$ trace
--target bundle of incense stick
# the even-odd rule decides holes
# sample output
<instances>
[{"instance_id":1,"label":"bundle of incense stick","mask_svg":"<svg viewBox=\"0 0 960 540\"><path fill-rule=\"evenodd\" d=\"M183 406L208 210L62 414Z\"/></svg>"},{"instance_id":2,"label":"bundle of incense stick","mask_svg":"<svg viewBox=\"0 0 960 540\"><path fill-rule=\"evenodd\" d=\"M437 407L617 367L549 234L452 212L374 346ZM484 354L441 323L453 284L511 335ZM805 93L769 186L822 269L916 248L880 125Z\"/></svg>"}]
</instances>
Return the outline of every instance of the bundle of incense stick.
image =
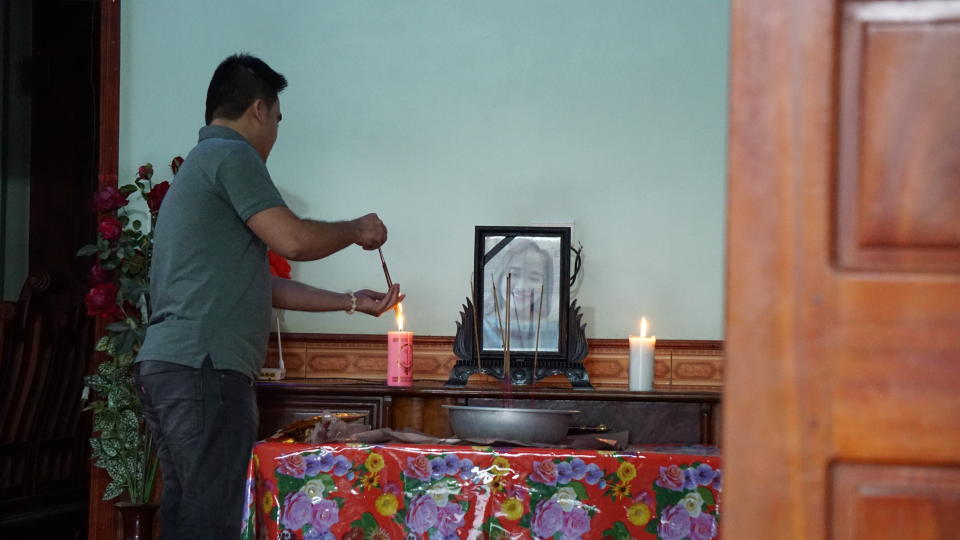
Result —
<instances>
[{"instance_id":1,"label":"bundle of incense stick","mask_svg":"<svg viewBox=\"0 0 960 540\"><path fill-rule=\"evenodd\" d=\"M503 398L503 406L509 407L512 399L509 375L509 339L503 323L494 276L491 274L491 279L495 310L496 310L499 329L504 350L504 377L502 381L505 388Z\"/></svg>"},{"instance_id":2,"label":"bundle of incense stick","mask_svg":"<svg viewBox=\"0 0 960 540\"><path fill-rule=\"evenodd\" d=\"M536 383L537 361L539 349L539 344L541 323L543 302L544 285L541 282L537 324L533 365L533 370L531 378L531 388ZM531 399L533 399L533 395L531 392Z\"/></svg>"},{"instance_id":3,"label":"bundle of incense stick","mask_svg":"<svg viewBox=\"0 0 960 540\"><path fill-rule=\"evenodd\" d=\"M497 291L495 282L492 276L492 287L495 310L497 315L498 327L501 338L503 343L505 344L503 322L501 317L501 313L499 304Z\"/></svg>"},{"instance_id":4,"label":"bundle of incense stick","mask_svg":"<svg viewBox=\"0 0 960 540\"><path fill-rule=\"evenodd\" d=\"M511 273L508 272L506 282L505 307L505 320L504 343L504 382L509 385L512 381L510 377L510 340L511 336L510 327L510 316L512 289L511 279L512 279Z\"/></svg>"},{"instance_id":5,"label":"bundle of incense stick","mask_svg":"<svg viewBox=\"0 0 960 540\"><path fill-rule=\"evenodd\" d=\"M381 259L382 264L382 268L384 272L388 288L392 287L393 283L390 276L388 268L383 255L382 249L378 247L378 252ZM394 311L398 317L402 317L402 305L398 302L394 307Z\"/></svg>"}]
</instances>

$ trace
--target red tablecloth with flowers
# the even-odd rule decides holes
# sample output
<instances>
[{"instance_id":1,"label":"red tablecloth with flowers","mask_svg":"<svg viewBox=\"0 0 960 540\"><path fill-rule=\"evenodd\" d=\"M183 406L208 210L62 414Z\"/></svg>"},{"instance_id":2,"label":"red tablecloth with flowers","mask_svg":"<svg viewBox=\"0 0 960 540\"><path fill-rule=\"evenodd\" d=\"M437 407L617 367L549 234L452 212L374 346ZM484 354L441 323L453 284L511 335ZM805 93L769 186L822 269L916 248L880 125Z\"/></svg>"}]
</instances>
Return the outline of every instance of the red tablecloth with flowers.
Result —
<instances>
[{"instance_id":1,"label":"red tablecloth with flowers","mask_svg":"<svg viewBox=\"0 0 960 540\"><path fill-rule=\"evenodd\" d=\"M465 539L621 539L706 540L718 538L722 476L719 457L669 451L602 451L454 446L260 443L254 449L248 473L247 500L242 539L419 539L442 540Z\"/></svg>"}]
</instances>

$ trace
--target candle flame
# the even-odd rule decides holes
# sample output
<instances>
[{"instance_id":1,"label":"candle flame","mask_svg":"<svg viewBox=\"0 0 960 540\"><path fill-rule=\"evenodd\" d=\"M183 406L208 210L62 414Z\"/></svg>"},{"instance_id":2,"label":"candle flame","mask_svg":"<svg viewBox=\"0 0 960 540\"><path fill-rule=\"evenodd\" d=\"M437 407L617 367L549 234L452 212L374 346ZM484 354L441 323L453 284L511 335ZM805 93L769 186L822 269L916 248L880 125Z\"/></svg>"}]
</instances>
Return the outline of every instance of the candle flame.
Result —
<instances>
[{"instance_id":1,"label":"candle flame","mask_svg":"<svg viewBox=\"0 0 960 540\"><path fill-rule=\"evenodd\" d=\"M640 326L641 330L641 336L639 337L646 337L648 328L648 323L645 317L642 317Z\"/></svg>"},{"instance_id":2,"label":"candle flame","mask_svg":"<svg viewBox=\"0 0 960 540\"><path fill-rule=\"evenodd\" d=\"M396 320L399 331L403 331L404 321L405 318L403 313L402 302L395 305Z\"/></svg>"}]
</instances>

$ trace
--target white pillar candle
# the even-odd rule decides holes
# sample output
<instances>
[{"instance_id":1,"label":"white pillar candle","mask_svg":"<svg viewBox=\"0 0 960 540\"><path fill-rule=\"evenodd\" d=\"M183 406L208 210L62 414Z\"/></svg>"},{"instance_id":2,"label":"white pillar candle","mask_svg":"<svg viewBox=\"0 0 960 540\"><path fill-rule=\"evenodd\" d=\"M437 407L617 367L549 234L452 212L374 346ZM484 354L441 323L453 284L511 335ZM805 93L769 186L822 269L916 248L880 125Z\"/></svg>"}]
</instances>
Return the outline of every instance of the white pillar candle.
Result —
<instances>
[{"instance_id":1,"label":"white pillar candle","mask_svg":"<svg viewBox=\"0 0 960 540\"><path fill-rule=\"evenodd\" d=\"M642 318L640 336L629 336L629 391L653 391L655 336L646 338L647 324L646 319Z\"/></svg>"}]
</instances>

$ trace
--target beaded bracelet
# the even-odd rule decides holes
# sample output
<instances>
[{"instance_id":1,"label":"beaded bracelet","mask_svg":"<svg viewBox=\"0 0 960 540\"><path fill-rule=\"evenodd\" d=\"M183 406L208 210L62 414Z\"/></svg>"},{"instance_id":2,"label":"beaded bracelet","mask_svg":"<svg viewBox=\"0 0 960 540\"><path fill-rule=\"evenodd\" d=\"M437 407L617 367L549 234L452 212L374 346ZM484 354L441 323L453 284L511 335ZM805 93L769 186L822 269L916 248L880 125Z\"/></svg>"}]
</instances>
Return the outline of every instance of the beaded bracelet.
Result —
<instances>
[{"instance_id":1,"label":"beaded bracelet","mask_svg":"<svg viewBox=\"0 0 960 540\"><path fill-rule=\"evenodd\" d=\"M349 290L345 292L350 296L351 306L346 312L348 315L352 315L355 312L357 304L357 299L354 293Z\"/></svg>"}]
</instances>

